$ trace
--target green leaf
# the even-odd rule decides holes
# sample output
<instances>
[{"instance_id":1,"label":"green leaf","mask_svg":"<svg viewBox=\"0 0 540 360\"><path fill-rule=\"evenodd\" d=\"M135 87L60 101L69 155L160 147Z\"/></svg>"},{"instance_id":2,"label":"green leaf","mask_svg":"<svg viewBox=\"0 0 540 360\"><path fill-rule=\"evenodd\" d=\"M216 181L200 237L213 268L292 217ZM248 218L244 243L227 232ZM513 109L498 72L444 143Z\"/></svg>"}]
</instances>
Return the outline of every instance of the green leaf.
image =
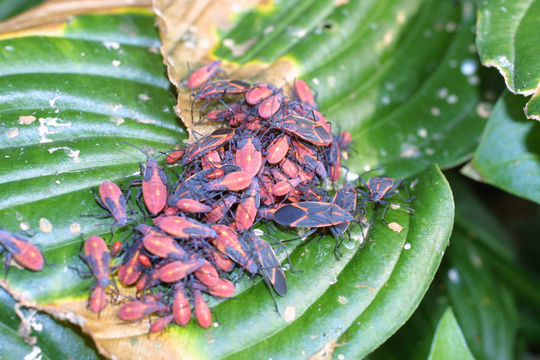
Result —
<instances>
[{"instance_id":1,"label":"green leaf","mask_svg":"<svg viewBox=\"0 0 540 360\"><path fill-rule=\"evenodd\" d=\"M476 359L513 359L515 354L515 343L517 328L517 312L512 295L506 287L489 271L489 264L461 229L455 227L451 240L449 258L451 266L447 273L447 282L448 294L452 307L469 346Z\"/></svg>"},{"instance_id":2,"label":"green leaf","mask_svg":"<svg viewBox=\"0 0 540 360\"><path fill-rule=\"evenodd\" d=\"M529 95L535 94L539 86L540 74L540 64L537 60L537 55L540 50L537 31L538 19L540 15L540 2L533 0L512 1L498 0L485 0L479 2L477 34L477 48L483 64L487 66L495 66L502 74L509 90L516 94ZM538 97L534 95L526 108L527 117L540 120L540 109Z\"/></svg>"},{"instance_id":3,"label":"green leaf","mask_svg":"<svg viewBox=\"0 0 540 360\"><path fill-rule=\"evenodd\" d=\"M70 358L77 359L103 359L97 352L94 345L82 334L80 328L65 321L57 320L48 315L41 313L37 313L33 310L21 308L19 311L24 315L29 327L29 336L37 338L34 346L24 342L24 338L17 332L22 320L15 313L15 302L6 291L0 288L0 340L0 358L11 359L22 359L32 351L46 359L66 359Z\"/></svg>"},{"instance_id":4,"label":"green leaf","mask_svg":"<svg viewBox=\"0 0 540 360\"><path fill-rule=\"evenodd\" d=\"M506 191L533 201L540 203L540 123L527 121L521 110L525 101L506 92L499 100L494 108L479 145L471 162L463 171L467 175L473 178L496 186Z\"/></svg>"},{"instance_id":5,"label":"green leaf","mask_svg":"<svg viewBox=\"0 0 540 360\"><path fill-rule=\"evenodd\" d=\"M175 98L171 92L158 48L160 44L151 13L147 11L135 10L121 15L92 15L72 17L69 24L61 24L48 36L16 37L0 41L0 85L0 137L0 220L9 231L27 230L34 234L32 241L43 248L46 259L53 265L35 273L11 267L8 279L9 291L42 304L58 299L67 299L79 296L87 297L92 280L84 280L68 266L82 267L78 254L82 234L109 235L111 221L80 215L87 214L101 214L105 211L95 203L93 191L104 180L118 181L125 186L131 177L139 173L138 163L145 160L145 155L119 141L126 141L142 147L157 156L159 151L169 150L185 136L174 113ZM55 330L51 329L50 338L41 348L54 345Z\"/></svg>"},{"instance_id":6,"label":"green leaf","mask_svg":"<svg viewBox=\"0 0 540 360\"><path fill-rule=\"evenodd\" d=\"M92 280L82 280L69 266L84 268L77 254L80 244L79 234L109 234L109 222L79 215L103 213L95 203L91 190L105 180L119 181L124 186L138 173L137 163L146 157L119 141L128 141L149 150L162 151L169 149L183 136L172 110L174 102L157 50L159 43L149 15L129 12L123 15L74 16L55 36L14 38L1 41L0 51L5 62L0 80L0 122L5 126L0 171L0 216L9 230L27 229L38 232L32 240L43 246L47 259L55 265L36 273L11 268L8 280L10 290L48 309L67 309L69 304L86 302ZM152 357L155 346L188 358L258 358L262 356L298 358L344 343L338 350L352 359L370 353L390 336L409 318L429 287L446 247L453 223L453 200L448 184L438 168L429 161L403 174L421 173L404 196L415 196L412 215L401 209L389 209L385 220L402 225L402 232L392 231L380 221L381 207L370 216L371 227L363 247L356 246L362 237L357 231L352 234L356 241L343 248L343 257L338 262L333 255L335 240L330 236L296 247L290 255L292 264L304 273L287 272L289 291L287 296L276 300L282 316L277 314L264 282L241 280L238 296L215 306L216 326L206 330L192 323L185 328L171 326L165 333L150 337L145 331L132 333L118 321L110 305L100 317L87 315L85 325L109 321L102 331L115 327L123 332L112 340L99 336L98 345L116 349L117 356L146 349L145 356ZM382 4L377 10L392 30L411 26L418 3L409 1L405 14L384 11ZM433 44L438 44L440 38L453 39L453 33L440 30ZM440 12L440 19L457 15L458 8L450 6L451 11ZM422 8L423 20L429 20L428 12L437 6ZM396 15L410 22L396 22ZM474 112L474 105L466 108Z\"/></svg>"},{"instance_id":7,"label":"green leaf","mask_svg":"<svg viewBox=\"0 0 540 360\"><path fill-rule=\"evenodd\" d=\"M291 60L298 66L297 73L315 89L322 111L337 129L352 131L354 141L354 159L348 165L352 171L362 172L366 169L385 166L387 174L398 177L414 175L435 162L444 168L456 165L471 155L486 120L477 114L480 98L478 82L476 55L471 50L474 46L474 35L471 30L475 20L473 2L464 0L462 7L457 2L429 0L385 0L349 1L337 6L335 1L313 1L287 1L268 10L253 10L242 15L232 28L221 32L221 44L213 53L242 64L258 61L270 63L279 60ZM251 44L243 54L234 58L235 48L228 44Z\"/></svg>"},{"instance_id":8,"label":"green leaf","mask_svg":"<svg viewBox=\"0 0 540 360\"><path fill-rule=\"evenodd\" d=\"M449 307L445 312L438 325L434 338L428 360L435 360L440 359L445 360L456 359L463 360L474 359L465 341L463 334L451 308Z\"/></svg>"},{"instance_id":9,"label":"green leaf","mask_svg":"<svg viewBox=\"0 0 540 360\"><path fill-rule=\"evenodd\" d=\"M444 312L448 307L448 300L444 292L438 274L436 277L421 303L409 320L391 337L374 352L367 357L370 360L374 360L379 359L383 360L398 359L423 360L427 358L429 354L432 341L439 321Z\"/></svg>"}]
</instances>

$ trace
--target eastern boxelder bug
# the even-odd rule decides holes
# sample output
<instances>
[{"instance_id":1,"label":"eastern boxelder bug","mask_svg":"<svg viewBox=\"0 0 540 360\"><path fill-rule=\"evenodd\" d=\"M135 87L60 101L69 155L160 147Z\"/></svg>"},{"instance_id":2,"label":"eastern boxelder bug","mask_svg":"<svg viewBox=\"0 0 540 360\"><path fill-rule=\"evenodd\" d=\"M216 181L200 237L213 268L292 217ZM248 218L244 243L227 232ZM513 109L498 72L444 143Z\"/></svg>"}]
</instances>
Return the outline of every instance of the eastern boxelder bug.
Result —
<instances>
[{"instance_id":1,"label":"eastern boxelder bug","mask_svg":"<svg viewBox=\"0 0 540 360\"><path fill-rule=\"evenodd\" d=\"M44 261L44 259L40 251L27 239L22 236L15 234L3 229L0 229L0 243L8 253L5 258L6 270L6 275L8 270L7 263L11 255L21 266L34 271L42 270Z\"/></svg>"}]
</instances>

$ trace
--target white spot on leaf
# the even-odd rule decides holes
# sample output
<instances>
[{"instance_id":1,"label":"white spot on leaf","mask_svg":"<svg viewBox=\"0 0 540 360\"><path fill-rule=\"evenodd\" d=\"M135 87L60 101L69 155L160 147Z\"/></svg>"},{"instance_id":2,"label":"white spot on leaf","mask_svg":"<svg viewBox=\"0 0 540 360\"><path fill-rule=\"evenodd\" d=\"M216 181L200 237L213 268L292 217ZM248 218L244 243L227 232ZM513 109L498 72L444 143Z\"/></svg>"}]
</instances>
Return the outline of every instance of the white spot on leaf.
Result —
<instances>
[{"instance_id":1,"label":"white spot on leaf","mask_svg":"<svg viewBox=\"0 0 540 360\"><path fill-rule=\"evenodd\" d=\"M40 218L39 221L39 226L41 231L47 233L53 232L52 231L52 224L48 219L44 218Z\"/></svg>"},{"instance_id":2,"label":"white spot on leaf","mask_svg":"<svg viewBox=\"0 0 540 360\"><path fill-rule=\"evenodd\" d=\"M52 154L53 153L58 150L64 150L67 156L73 158L73 159L75 163L79 163L80 161L79 157L80 151L81 150L74 150L68 147L59 147L57 148L52 148L48 149L48 152Z\"/></svg>"}]
</instances>

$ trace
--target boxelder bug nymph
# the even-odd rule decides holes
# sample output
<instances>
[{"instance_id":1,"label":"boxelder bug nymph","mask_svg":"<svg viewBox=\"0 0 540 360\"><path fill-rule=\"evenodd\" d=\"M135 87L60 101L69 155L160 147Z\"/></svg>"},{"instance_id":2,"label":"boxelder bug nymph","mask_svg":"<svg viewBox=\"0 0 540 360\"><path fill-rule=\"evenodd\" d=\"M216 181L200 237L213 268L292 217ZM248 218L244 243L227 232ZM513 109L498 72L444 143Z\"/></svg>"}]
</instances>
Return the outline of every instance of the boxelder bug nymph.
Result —
<instances>
[{"instance_id":1,"label":"boxelder bug nymph","mask_svg":"<svg viewBox=\"0 0 540 360\"><path fill-rule=\"evenodd\" d=\"M109 276L110 254L107 246L105 242L101 237L93 235L88 238L84 243L84 254L80 254L80 257L86 262L97 282L97 284L105 289L110 283Z\"/></svg>"},{"instance_id":2,"label":"boxelder bug nymph","mask_svg":"<svg viewBox=\"0 0 540 360\"><path fill-rule=\"evenodd\" d=\"M258 181L253 180L251 184L248 189L244 192L236 210L235 221L238 230L240 231L249 229L253 224L255 220L256 216L260 203L260 189Z\"/></svg>"},{"instance_id":3,"label":"boxelder bug nymph","mask_svg":"<svg viewBox=\"0 0 540 360\"><path fill-rule=\"evenodd\" d=\"M316 109L317 107L316 103L315 102L314 97L310 88L305 81L297 79L294 83L294 93L298 101L299 101L312 107Z\"/></svg>"},{"instance_id":4,"label":"boxelder bug nymph","mask_svg":"<svg viewBox=\"0 0 540 360\"><path fill-rule=\"evenodd\" d=\"M212 316L209 308L207 304L203 298L200 290L196 289L192 289L195 313L197 320L200 326L204 328L208 328L212 322Z\"/></svg>"},{"instance_id":5,"label":"boxelder bug nymph","mask_svg":"<svg viewBox=\"0 0 540 360\"><path fill-rule=\"evenodd\" d=\"M219 66L221 62L220 60L216 60L200 68L192 73L189 77L187 81L187 87L190 89L195 89L200 87L210 80L215 73L219 71Z\"/></svg>"},{"instance_id":6,"label":"boxelder bug nymph","mask_svg":"<svg viewBox=\"0 0 540 360\"><path fill-rule=\"evenodd\" d=\"M164 282L171 283L176 282L184 278L188 275L192 273L204 265L204 261L200 258L182 261L175 261L168 263L162 267L157 271L159 279Z\"/></svg>"},{"instance_id":7,"label":"boxelder bug nymph","mask_svg":"<svg viewBox=\"0 0 540 360\"><path fill-rule=\"evenodd\" d=\"M257 105L262 102L274 93L275 88L272 84L264 83L260 83L252 86L250 90L245 93L245 99L247 104L252 105Z\"/></svg>"},{"instance_id":8,"label":"boxelder bug nymph","mask_svg":"<svg viewBox=\"0 0 540 360\"><path fill-rule=\"evenodd\" d=\"M247 270L252 274L256 274L258 270L257 266L249 256L242 241L238 237L235 231L228 226L224 225L213 225L212 228L217 234L216 238L211 239L212 244L223 254L229 256L234 261Z\"/></svg>"},{"instance_id":9,"label":"boxelder bug nymph","mask_svg":"<svg viewBox=\"0 0 540 360\"><path fill-rule=\"evenodd\" d=\"M123 143L131 146L144 153L147 157L147 163L145 167L140 162L141 173L143 174L142 185L142 195L147 209L152 215L156 215L164 209L167 201L167 177L159 165L156 159L150 157L146 152L134 145L126 142L120 141ZM138 182L136 179L134 184Z\"/></svg>"},{"instance_id":10,"label":"boxelder bug nymph","mask_svg":"<svg viewBox=\"0 0 540 360\"><path fill-rule=\"evenodd\" d=\"M22 236L15 234L3 229L0 229L0 254L7 250L4 260L6 269L6 277L9 269L8 264L10 257L13 257L17 263L26 268L35 271L42 270L44 261L44 259L40 251L27 239Z\"/></svg>"},{"instance_id":11,"label":"boxelder bug nymph","mask_svg":"<svg viewBox=\"0 0 540 360\"><path fill-rule=\"evenodd\" d=\"M190 320L191 316L191 306L186 294L183 282L179 282L174 285L174 297L172 305L172 309L175 321L179 325L184 326L188 324Z\"/></svg>"},{"instance_id":12,"label":"boxelder bug nymph","mask_svg":"<svg viewBox=\"0 0 540 360\"><path fill-rule=\"evenodd\" d=\"M123 194L121 189L114 183L107 181L100 185L99 190L100 198L95 197L98 204L104 208L109 211L115 220L115 224L120 226L124 226L128 224L127 212L126 203L126 199Z\"/></svg>"},{"instance_id":13,"label":"boxelder bug nymph","mask_svg":"<svg viewBox=\"0 0 540 360\"><path fill-rule=\"evenodd\" d=\"M411 202L413 198L407 200L403 199L397 190L401 184L403 179L396 180L389 177L380 177L374 176L369 179L367 184L361 175L359 178L362 183L369 191L365 191L358 188L358 192L362 195L362 200L364 204L364 213L365 211L366 202L371 202L385 205L382 216L383 223L387 225L385 218L386 211L389 205L396 205L409 211L414 212L412 208L387 201L391 196L398 195L404 202Z\"/></svg>"},{"instance_id":14,"label":"boxelder bug nymph","mask_svg":"<svg viewBox=\"0 0 540 360\"><path fill-rule=\"evenodd\" d=\"M166 305L159 301L141 300L136 300L126 304L122 306L118 312L118 316L125 321L136 321L142 319L144 316L149 315L155 312L159 312L163 311L167 309Z\"/></svg>"}]
</instances>

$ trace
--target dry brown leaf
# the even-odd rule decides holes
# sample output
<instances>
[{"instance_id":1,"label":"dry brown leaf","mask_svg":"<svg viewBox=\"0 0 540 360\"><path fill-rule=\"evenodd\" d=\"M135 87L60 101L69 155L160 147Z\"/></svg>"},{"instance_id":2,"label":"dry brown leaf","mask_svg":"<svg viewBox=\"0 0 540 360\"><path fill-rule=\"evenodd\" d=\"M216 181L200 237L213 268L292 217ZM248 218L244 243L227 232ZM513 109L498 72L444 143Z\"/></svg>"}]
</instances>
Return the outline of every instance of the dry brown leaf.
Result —
<instances>
[{"instance_id":1,"label":"dry brown leaf","mask_svg":"<svg viewBox=\"0 0 540 360\"><path fill-rule=\"evenodd\" d=\"M109 303L99 315L92 312L87 309L88 300L86 296L82 298L65 299L61 301L44 304L38 304L25 298L22 294L11 288L5 280L0 280L0 286L10 293L20 305L46 312L59 319L69 321L81 327L84 332L92 337L101 354L111 359L151 359L156 360L161 359L165 360L187 358L177 342L165 332L154 334L149 334L149 322L145 320L139 322L129 323L123 321L118 318L117 313L122 304L113 305ZM119 286L122 295L134 295L134 290ZM159 347L159 352L154 351Z\"/></svg>"},{"instance_id":2,"label":"dry brown leaf","mask_svg":"<svg viewBox=\"0 0 540 360\"><path fill-rule=\"evenodd\" d=\"M161 51L167 68L169 79L178 89L178 104L175 109L177 115L181 118L189 132L191 142L203 135L209 134L221 125L213 123L199 123L199 109L203 102L193 104L190 91L182 83L187 77L189 73L188 63L191 68L195 69L214 60L211 51L219 44L218 30L226 30L232 26L231 19L240 12L258 6L266 5L268 0L240 0L232 2L227 0L153 0L153 8L158 18L158 24L162 41ZM298 76L298 69L291 59L283 58L272 64L267 64L260 62L251 62L240 67L232 63L222 63L222 69L233 79L257 82L263 81L270 82L280 87L291 82ZM245 51L258 39L253 39L244 44L232 44L228 42L224 42L234 54Z\"/></svg>"},{"instance_id":3,"label":"dry brown leaf","mask_svg":"<svg viewBox=\"0 0 540 360\"><path fill-rule=\"evenodd\" d=\"M32 8L27 11L6 20L0 23L0 38L8 38L20 36L54 34L60 32L63 24L67 21L70 16L80 14L103 13L111 13L118 12L127 7L139 7L148 8L151 4L151 0L94 0L90 1L80 0L50 0L42 4Z\"/></svg>"}]
</instances>

